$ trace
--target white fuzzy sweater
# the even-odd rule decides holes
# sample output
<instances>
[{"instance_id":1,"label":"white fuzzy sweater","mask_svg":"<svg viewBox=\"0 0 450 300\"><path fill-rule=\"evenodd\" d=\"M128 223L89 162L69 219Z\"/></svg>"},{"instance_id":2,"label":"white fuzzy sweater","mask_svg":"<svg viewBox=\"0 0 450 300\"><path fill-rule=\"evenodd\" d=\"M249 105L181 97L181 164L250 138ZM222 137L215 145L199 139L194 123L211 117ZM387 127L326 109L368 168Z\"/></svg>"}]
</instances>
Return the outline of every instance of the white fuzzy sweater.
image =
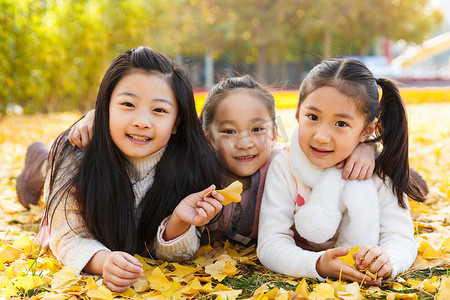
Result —
<instances>
[{"instance_id":1,"label":"white fuzzy sweater","mask_svg":"<svg viewBox=\"0 0 450 300\"><path fill-rule=\"evenodd\" d=\"M311 194L311 188L301 182L298 177L295 182L291 170L293 166L289 166L282 152L273 159L268 171L260 213L258 243L257 251L259 259L265 266L272 270L289 276L315 278L325 280L316 272L316 262L326 249L334 246L339 233L330 240L321 244L296 242L293 234L298 234L295 229L295 218L297 195L300 194L307 203ZM378 244L386 250L390 257L393 269L390 278L394 277L408 269L414 261L417 253L417 245L414 238L414 230L409 210L401 208L398 204L396 196L392 193L392 189L389 181L384 182L374 174L373 179L375 183L380 207ZM296 181L300 184L297 188Z\"/></svg>"},{"instance_id":2,"label":"white fuzzy sweater","mask_svg":"<svg viewBox=\"0 0 450 300\"><path fill-rule=\"evenodd\" d=\"M51 227L51 234L50 247L54 254L61 263L75 268L81 271L93 256L100 251L109 249L93 238L92 234L88 231L75 204L75 201L70 195L65 207L62 203L56 208ZM158 234L151 245L158 259L173 261L188 259L193 255L198 248L198 240L195 226L191 226L186 233L171 241L163 241L162 236L166 220L164 220L158 230ZM142 199L147 191L153 183L155 168L164 153L164 148L153 155L143 158L129 158L136 171L135 174L130 174L130 178L133 185L133 189L136 199L136 208ZM56 180L56 188L60 187L69 178L61 174ZM76 165L79 158L74 158L74 161L68 162L64 162L64 165ZM48 193L46 188L44 194L44 199L48 199ZM48 175L45 186L48 187L49 179Z\"/></svg>"}]
</instances>

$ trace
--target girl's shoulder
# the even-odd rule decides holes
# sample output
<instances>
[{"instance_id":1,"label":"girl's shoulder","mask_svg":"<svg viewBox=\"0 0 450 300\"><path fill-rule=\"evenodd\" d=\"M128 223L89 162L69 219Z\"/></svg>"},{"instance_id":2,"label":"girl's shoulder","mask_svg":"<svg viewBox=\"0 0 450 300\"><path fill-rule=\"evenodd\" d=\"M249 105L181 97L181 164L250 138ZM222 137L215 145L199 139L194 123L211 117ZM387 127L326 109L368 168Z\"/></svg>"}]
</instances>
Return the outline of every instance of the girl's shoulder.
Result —
<instances>
[{"instance_id":1,"label":"girl's shoulder","mask_svg":"<svg viewBox=\"0 0 450 300\"><path fill-rule=\"evenodd\" d=\"M398 197L394 194L392 181L387 175L384 180L378 175L374 173L372 176L372 180L374 181L376 187L381 208L386 207L396 207L401 208L398 204ZM404 202L408 208L408 202L405 193L404 198Z\"/></svg>"},{"instance_id":2,"label":"girl's shoulder","mask_svg":"<svg viewBox=\"0 0 450 300\"><path fill-rule=\"evenodd\" d=\"M272 158L283 150L287 149L287 146L284 144L280 142L276 142L271 151L271 156L270 154L271 158Z\"/></svg>"}]
</instances>

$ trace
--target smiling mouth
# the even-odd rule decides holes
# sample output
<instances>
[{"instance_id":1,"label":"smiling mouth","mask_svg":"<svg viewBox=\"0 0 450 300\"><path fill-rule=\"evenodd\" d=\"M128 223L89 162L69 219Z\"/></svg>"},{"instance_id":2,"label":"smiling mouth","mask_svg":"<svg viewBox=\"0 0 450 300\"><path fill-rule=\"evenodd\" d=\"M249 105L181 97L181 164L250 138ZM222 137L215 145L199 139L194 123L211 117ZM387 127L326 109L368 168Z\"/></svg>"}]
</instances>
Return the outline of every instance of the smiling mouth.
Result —
<instances>
[{"instance_id":1,"label":"smiling mouth","mask_svg":"<svg viewBox=\"0 0 450 300\"><path fill-rule=\"evenodd\" d=\"M151 139L147 137L138 136L129 134L126 136L128 136L134 140L139 141L146 142L144 141L148 141Z\"/></svg>"},{"instance_id":2,"label":"smiling mouth","mask_svg":"<svg viewBox=\"0 0 450 300\"><path fill-rule=\"evenodd\" d=\"M330 150L327 150L315 148L311 146L312 151L317 154L328 155L326 154L330 154L334 151Z\"/></svg>"},{"instance_id":3,"label":"smiling mouth","mask_svg":"<svg viewBox=\"0 0 450 300\"><path fill-rule=\"evenodd\" d=\"M246 160L251 159L257 156L255 155L250 155L248 156L236 156L235 159L240 160Z\"/></svg>"}]
</instances>

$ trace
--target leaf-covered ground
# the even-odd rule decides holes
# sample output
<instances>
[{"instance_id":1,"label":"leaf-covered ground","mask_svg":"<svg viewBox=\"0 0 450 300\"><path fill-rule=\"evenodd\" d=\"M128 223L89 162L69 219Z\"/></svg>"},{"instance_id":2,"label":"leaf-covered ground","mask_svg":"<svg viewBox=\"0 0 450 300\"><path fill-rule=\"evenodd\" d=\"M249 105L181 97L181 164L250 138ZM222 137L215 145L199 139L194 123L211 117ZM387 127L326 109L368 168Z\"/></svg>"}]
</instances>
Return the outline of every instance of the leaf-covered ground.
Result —
<instances>
[{"instance_id":1,"label":"leaf-covered ground","mask_svg":"<svg viewBox=\"0 0 450 300\"><path fill-rule=\"evenodd\" d=\"M423 205L411 203L419 254L415 263L410 271L400 276L393 282L386 282L381 289L363 287L355 283L332 281L322 283L300 278L294 279L272 273L260 265L253 248L244 248L227 243L202 248L194 261L184 264L175 264L143 258L145 273L139 282L122 294L112 293L102 285L101 277L75 277L73 269L61 266L49 252L42 252L30 242L38 228L43 205L33 206L28 212L18 203L15 190L15 183L23 165L27 145L38 140L48 143L80 116L79 112L29 116L7 116L0 120L0 299L9 297L40 299L110 299L114 298L137 299L185 299L197 298L206 299L355 299L450 299L450 191L449 187L450 159L450 103L409 104L411 164L425 177L431 190L429 200ZM278 120L280 124L281 141L286 141L295 125L293 109L280 109Z\"/></svg>"}]
</instances>

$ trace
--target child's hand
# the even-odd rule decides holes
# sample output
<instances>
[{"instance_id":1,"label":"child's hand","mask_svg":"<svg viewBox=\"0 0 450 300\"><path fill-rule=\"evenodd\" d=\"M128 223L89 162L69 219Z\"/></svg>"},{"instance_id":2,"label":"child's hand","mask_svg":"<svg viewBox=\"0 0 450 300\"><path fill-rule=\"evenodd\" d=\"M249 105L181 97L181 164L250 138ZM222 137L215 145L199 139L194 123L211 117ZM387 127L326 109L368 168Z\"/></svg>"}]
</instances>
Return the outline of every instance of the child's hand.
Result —
<instances>
[{"instance_id":1,"label":"child's hand","mask_svg":"<svg viewBox=\"0 0 450 300\"><path fill-rule=\"evenodd\" d=\"M376 274L378 278L385 278L389 276L392 271L392 266L390 262L390 258L386 251L380 246L376 245L368 244L370 245L364 245L360 247L359 251L354 254L355 264L359 270L364 270L369 266L369 270L372 274Z\"/></svg>"},{"instance_id":2,"label":"child's hand","mask_svg":"<svg viewBox=\"0 0 450 300\"><path fill-rule=\"evenodd\" d=\"M374 280L367 275L361 272L339 260L339 257L344 256L349 252L349 248L337 247L339 248L328 249L325 253L321 255L316 265L316 269L319 275L325 278L330 277L330 278L346 280L351 281L355 281L359 283L363 283L368 285L372 285L381 286L381 279Z\"/></svg>"},{"instance_id":3,"label":"child's hand","mask_svg":"<svg viewBox=\"0 0 450 300\"><path fill-rule=\"evenodd\" d=\"M339 169L344 168L342 175L342 179L348 179L352 180L356 179L361 180L368 179L372 176L375 166L375 148L373 144L360 143L353 151L352 153L346 160L339 163L335 167Z\"/></svg>"},{"instance_id":4,"label":"child's hand","mask_svg":"<svg viewBox=\"0 0 450 300\"><path fill-rule=\"evenodd\" d=\"M132 284L136 283L143 274L143 267L137 258L125 252L113 251L108 254L105 258L103 266L103 278L105 283L111 291L118 292L122 292L130 288Z\"/></svg>"},{"instance_id":5,"label":"child's hand","mask_svg":"<svg viewBox=\"0 0 450 300\"><path fill-rule=\"evenodd\" d=\"M82 119L72 127L69 133L68 139L72 146L76 146L81 149L85 149L89 143L92 138L93 132L93 127L95 114L95 110L91 110L85 115L83 119Z\"/></svg>"},{"instance_id":6,"label":"child's hand","mask_svg":"<svg viewBox=\"0 0 450 300\"><path fill-rule=\"evenodd\" d=\"M206 224L219 213L222 208L222 204L225 198L215 190L215 185L212 185L204 190L187 196L178 204L169 220L168 220L163 236L165 240L171 240L182 234L189 229L190 225L198 226L202 226Z\"/></svg>"}]
</instances>

